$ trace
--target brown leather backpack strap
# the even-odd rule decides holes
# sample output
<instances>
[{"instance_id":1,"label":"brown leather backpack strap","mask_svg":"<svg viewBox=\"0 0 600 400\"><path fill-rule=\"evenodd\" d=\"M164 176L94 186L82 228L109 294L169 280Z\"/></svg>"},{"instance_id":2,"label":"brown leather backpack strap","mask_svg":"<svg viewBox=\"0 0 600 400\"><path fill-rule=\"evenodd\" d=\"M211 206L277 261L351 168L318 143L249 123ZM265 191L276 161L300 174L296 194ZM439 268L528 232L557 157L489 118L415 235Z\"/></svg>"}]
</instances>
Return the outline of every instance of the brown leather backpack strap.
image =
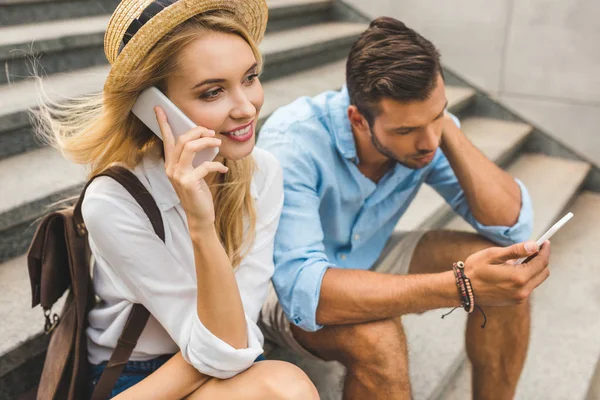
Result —
<instances>
[{"instance_id":1,"label":"brown leather backpack strap","mask_svg":"<svg viewBox=\"0 0 600 400\"><path fill-rule=\"evenodd\" d=\"M128 361L149 318L150 313L142 304L134 304L127 321L109 361L96 385L91 400L104 400L108 399L125 365ZM108 169L96 176L108 176L120 183L134 198L142 208L148 217L156 233L164 243L165 233L163 221L158 207L152 196L135 175L124 167L115 166ZM74 209L73 217L79 234L83 236L87 233L81 212L81 208L84 197L85 191L93 179L91 179L84 189Z\"/></svg>"},{"instance_id":2,"label":"brown leather backpack strap","mask_svg":"<svg viewBox=\"0 0 600 400\"><path fill-rule=\"evenodd\" d=\"M149 218L152 225L157 235L164 241L165 237L164 226L160 212L158 207L152 196L135 175L126 168L118 166L113 166L101 173L91 179L86 185L74 208L73 217L75 221L77 229L80 235L84 235L87 233L83 219L81 209L85 194L87 188L96 177L103 176L108 176L120 183L134 198L142 208Z\"/></svg>"},{"instance_id":3,"label":"brown leather backpack strap","mask_svg":"<svg viewBox=\"0 0 600 400\"><path fill-rule=\"evenodd\" d=\"M133 308L130 314L116 346L100 378L95 387L91 400L104 400L109 399L114 386L122 372L124 367L128 361L147 322L150 314L146 308L140 304L134 304Z\"/></svg>"}]
</instances>

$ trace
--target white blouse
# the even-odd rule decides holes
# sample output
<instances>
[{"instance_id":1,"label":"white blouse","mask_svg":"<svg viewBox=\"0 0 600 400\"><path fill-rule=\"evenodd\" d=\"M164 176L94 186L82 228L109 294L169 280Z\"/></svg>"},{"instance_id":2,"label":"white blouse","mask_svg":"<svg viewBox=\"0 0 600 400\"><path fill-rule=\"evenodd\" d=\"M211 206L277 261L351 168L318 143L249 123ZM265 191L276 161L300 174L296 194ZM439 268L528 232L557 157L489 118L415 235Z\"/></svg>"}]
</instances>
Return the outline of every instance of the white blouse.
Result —
<instances>
[{"instance_id":1,"label":"white blouse","mask_svg":"<svg viewBox=\"0 0 600 400\"><path fill-rule=\"evenodd\" d=\"M161 212L165 228L165 243L156 235L148 218L133 198L119 183L108 177L98 177L88 188L81 211L89 233L89 242L94 259L93 280L94 288L101 301L89 314L88 342L90 363L98 364L109 359L134 303L142 303L152 314L131 356L131 360L141 361L181 351L185 359L201 373L223 379L229 378L249 368L262 352L263 336L256 323L261 307L267 296L269 281L274 271L273 256L274 237L283 205L283 183L282 172L276 157L256 147L252 153L257 167L252 180L251 191L257 212L256 238L252 248L235 272L246 317L248 336L248 348L236 349L212 334L198 318L196 306L197 289L194 256L185 213L164 169L164 162L147 157L133 171L153 196Z\"/></svg>"}]
</instances>

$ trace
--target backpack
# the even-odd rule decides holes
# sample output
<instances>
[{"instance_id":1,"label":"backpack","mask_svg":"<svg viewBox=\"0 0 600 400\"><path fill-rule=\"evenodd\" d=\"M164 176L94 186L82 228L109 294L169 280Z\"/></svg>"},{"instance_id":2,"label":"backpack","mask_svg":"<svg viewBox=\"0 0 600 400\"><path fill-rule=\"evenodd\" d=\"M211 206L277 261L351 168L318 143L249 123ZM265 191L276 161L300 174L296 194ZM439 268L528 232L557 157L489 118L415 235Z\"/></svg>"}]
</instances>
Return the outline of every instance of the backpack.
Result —
<instances>
[{"instance_id":1,"label":"backpack","mask_svg":"<svg viewBox=\"0 0 600 400\"><path fill-rule=\"evenodd\" d=\"M93 292L90 263L91 254L87 238L87 232L81 210L86 189L93 180L100 176L108 176L120 183L134 198L147 214L157 235L164 241L165 236L163 223L159 209L152 196L133 173L122 167L114 166L89 180L74 207L53 212L45 216L38 227L30 246L27 257L32 296L32 308L41 305L45 318L44 331L51 336L38 388L29 393L27 397L43 400L78 400L89 398L89 379L86 329L88 325L87 314L94 306L96 298ZM149 311L142 304L135 304L108 363L94 390L92 400L107 400L115 384L130 356L149 318ZM51 308L68 289L68 293L60 316L51 313Z\"/></svg>"}]
</instances>

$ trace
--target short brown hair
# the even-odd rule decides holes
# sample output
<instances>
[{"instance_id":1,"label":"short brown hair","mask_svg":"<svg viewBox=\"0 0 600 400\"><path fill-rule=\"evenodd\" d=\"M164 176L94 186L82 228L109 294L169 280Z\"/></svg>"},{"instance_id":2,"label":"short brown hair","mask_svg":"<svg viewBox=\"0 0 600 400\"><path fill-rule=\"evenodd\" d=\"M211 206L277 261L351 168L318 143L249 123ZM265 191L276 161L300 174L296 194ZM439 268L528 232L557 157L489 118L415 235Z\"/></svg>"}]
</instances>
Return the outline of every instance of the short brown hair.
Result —
<instances>
[{"instance_id":1,"label":"short brown hair","mask_svg":"<svg viewBox=\"0 0 600 400\"><path fill-rule=\"evenodd\" d=\"M389 17L381 17L372 21L369 27L358 39L351 48L346 67L346 80L351 104L355 105L371 125L378 114L377 104L383 98L390 98L402 102L424 101L428 98L436 85L438 74L442 73L439 52L432 43L400 21Z\"/></svg>"}]
</instances>

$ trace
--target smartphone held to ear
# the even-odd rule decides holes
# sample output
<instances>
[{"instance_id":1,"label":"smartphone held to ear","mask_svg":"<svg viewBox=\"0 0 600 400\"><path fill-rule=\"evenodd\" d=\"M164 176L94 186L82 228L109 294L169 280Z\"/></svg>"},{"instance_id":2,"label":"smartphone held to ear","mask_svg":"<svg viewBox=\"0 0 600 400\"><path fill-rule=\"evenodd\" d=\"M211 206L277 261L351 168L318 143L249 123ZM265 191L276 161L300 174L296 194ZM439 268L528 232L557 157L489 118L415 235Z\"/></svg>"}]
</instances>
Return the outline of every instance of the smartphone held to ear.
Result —
<instances>
[{"instance_id":1,"label":"smartphone held to ear","mask_svg":"<svg viewBox=\"0 0 600 400\"><path fill-rule=\"evenodd\" d=\"M162 135L154 109L157 105L165 112L175 140L180 136L186 133L197 126L192 120L188 117L170 100L161 91L155 87L150 87L142 92L138 98L132 109L133 114L137 116L144 124L162 140ZM195 168L205 162L214 160L219 151L219 148L209 148L201 151L197 152L192 163Z\"/></svg>"}]
</instances>

